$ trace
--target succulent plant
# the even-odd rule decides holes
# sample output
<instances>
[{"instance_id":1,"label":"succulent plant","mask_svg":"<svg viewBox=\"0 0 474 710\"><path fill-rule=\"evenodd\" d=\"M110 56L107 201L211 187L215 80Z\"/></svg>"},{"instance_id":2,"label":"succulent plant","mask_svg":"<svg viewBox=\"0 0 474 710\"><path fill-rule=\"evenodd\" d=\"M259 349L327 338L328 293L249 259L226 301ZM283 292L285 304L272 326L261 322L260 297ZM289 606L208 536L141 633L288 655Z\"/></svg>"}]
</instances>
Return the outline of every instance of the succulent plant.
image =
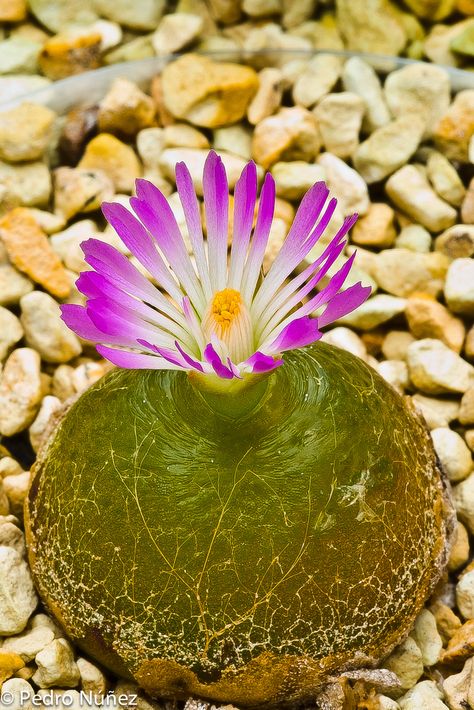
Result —
<instances>
[{"instance_id":1,"label":"succulent plant","mask_svg":"<svg viewBox=\"0 0 474 710\"><path fill-rule=\"evenodd\" d=\"M227 270L227 185L221 161L211 152L203 177L209 247L204 247L195 194L186 167L177 165L177 182L196 259L196 275L165 199L154 187L140 180L131 205L139 220L120 205L106 206L103 211L129 248L172 297L168 299L115 249L90 239L83 247L92 271L81 275L78 285L88 299L85 306L64 306L63 317L77 333L98 343L97 350L119 366L70 405L40 454L26 503L26 523L32 572L43 600L78 645L118 674L134 678L152 695L177 698L191 694L248 707L265 707L312 697L331 672L374 663L404 637L440 575L447 558L453 522L449 496L426 429L414 411L374 370L352 354L318 341L321 327L358 306L369 294L359 283L340 291L352 263L351 257L318 293L313 290L341 254L354 219L349 217L318 259L287 283L287 278L325 230L336 205L323 184L316 185L304 199L283 248L263 280L259 274L273 214L274 186L270 175L265 179L253 230L257 185L255 166L249 163L235 189L234 241Z\"/></svg>"}]
</instances>

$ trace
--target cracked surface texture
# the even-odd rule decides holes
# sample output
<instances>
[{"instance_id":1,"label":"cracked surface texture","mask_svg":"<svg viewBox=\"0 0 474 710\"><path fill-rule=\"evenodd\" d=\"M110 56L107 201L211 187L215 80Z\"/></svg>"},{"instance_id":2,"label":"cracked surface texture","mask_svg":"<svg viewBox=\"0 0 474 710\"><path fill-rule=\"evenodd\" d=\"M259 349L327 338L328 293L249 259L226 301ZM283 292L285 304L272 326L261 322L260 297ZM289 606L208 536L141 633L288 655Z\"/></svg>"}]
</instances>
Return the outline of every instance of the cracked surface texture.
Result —
<instances>
[{"instance_id":1,"label":"cracked surface texture","mask_svg":"<svg viewBox=\"0 0 474 710\"><path fill-rule=\"evenodd\" d=\"M31 569L43 598L78 644L114 670L134 676L152 694L186 697L190 692L218 700L259 707L312 694L326 673L343 664L361 665L381 656L399 641L423 605L447 557L446 542L453 520L428 434L395 391L357 357L320 342L302 352L288 354L286 366L276 371L258 408L245 418L235 420L215 414L182 373L135 371L112 372L84 394L67 413L38 463L27 503Z\"/></svg>"}]
</instances>

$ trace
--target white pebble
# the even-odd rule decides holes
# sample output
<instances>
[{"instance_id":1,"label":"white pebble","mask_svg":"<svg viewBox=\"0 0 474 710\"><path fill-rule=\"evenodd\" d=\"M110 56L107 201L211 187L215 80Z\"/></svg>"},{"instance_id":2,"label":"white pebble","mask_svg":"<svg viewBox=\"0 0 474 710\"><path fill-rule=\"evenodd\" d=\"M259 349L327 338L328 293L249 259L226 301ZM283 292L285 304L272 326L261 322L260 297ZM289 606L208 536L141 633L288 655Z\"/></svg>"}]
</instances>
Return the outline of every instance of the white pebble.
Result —
<instances>
[{"instance_id":1,"label":"white pebble","mask_svg":"<svg viewBox=\"0 0 474 710\"><path fill-rule=\"evenodd\" d=\"M41 688L49 688L56 685L63 687L72 688L78 686L80 679L80 673L74 658L72 647L66 639L56 639L49 644L41 651L37 654L35 659L38 669L33 677L33 681Z\"/></svg>"},{"instance_id":2,"label":"white pebble","mask_svg":"<svg viewBox=\"0 0 474 710\"><path fill-rule=\"evenodd\" d=\"M12 547L0 546L0 635L8 636L22 632L37 605L38 601L28 565Z\"/></svg>"},{"instance_id":3,"label":"white pebble","mask_svg":"<svg viewBox=\"0 0 474 710\"><path fill-rule=\"evenodd\" d=\"M446 472L449 479L453 482L461 481L469 475L472 469L472 456L470 451L463 439L459 434L449 428L441 427L431 431L434 447L443 467Z\"/></svg>"}]
</instances>

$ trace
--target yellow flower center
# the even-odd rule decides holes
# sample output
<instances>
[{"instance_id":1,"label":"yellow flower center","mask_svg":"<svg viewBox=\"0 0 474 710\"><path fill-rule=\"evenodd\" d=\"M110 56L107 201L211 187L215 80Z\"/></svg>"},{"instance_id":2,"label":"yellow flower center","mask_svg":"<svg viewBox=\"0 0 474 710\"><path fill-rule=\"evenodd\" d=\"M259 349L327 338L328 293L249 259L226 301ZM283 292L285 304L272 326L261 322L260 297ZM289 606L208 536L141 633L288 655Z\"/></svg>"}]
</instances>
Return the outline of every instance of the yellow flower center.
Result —
<instances>
[{"instance_id":1,"label":"yellow flower center","mask_svg":"<svg viewBox=\"0 0 474 710\"><path fill-rule=\"evenodd\" d=\"M211 317L220 330L227 330L231 325L234 319L239 316L243 305L242 297L239 291L230 288L226 288L220 291L215 294L211 304Z\"/></svg>"},{"instance_id":2,"label":"yellow flower center","mask_svg":"<svg viewBox=\"0 0 474 710\"><path fill-rule=\"evenodd\" d=\"M213 333L225 345L232 360L236 364L250 356L253 352L253 333L249 311L239 291L231 288L226 288L215 293L209 304L202 322L203 331L209 340Z\"/></svg>"}]
</instances>

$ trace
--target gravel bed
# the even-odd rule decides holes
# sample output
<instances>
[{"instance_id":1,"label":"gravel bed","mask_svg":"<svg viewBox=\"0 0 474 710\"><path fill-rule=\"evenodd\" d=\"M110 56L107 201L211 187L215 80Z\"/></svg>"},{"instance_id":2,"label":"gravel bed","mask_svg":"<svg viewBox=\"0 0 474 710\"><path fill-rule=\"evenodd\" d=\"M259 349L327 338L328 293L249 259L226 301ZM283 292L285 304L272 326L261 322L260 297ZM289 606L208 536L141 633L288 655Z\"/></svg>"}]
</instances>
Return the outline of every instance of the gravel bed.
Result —
<instances>
[{"instance_id":1,"label":"gravel bed","mask_svg":"<svg viewBox=\"0 0 474 710\"><path fill-rule=\"evenodd\" d=\"M104 65L162 55L186 49L233 51L263 49L342 49L391 55L401 55L456 67L472 67L474 54L474 0L334 0L180 0L173 2L161 0L61 0L0 0L0 101L26 93L56 80Z\"/></svg>"},{"instance_id":2,"label":"gravel bed","mask_svg":"<svg viewBox=\"0 0 474 710\"><path fill-rule=\"evenodd\" d=\"M126 697L123 705L148 710L173 707L139 696L134 686L115 679L81 656L38 604L26 560L21 511L32 465L51 419L66 399L84 390L111 366L97 357L93 348L70 332L60 319L58 302L82 302L73 284L84 265L79 242L92 235L124 250L113 229L105 225L98 208L103 200L127 201L140 174L157 184L170 200L180 225L184 227L173 180L175 162L185 160L199 193L202 166L210 146L222 155L232 188L245 162L253 157L262 173L269 169L275 177L279 199L267 255L267 264L282 244L301 196L317 180L325 179L339 203L328 233L333 234L347 214L357 211L361 216L351 234L347 254L358 251L352 280L373 286L370 300L324 335L324 339L363 358L403 395L410 397L425 417L439 457L452 484L458 516L458 533L445 578L418 618L409 636L383 663L401 682L387 689L384 674L365 681L355 673L330 685L311 707L377 710L462 710L474 706L474 570L469 542L474 531L474 200L474 90L452 95L448 74L439 66L415 64L390 73L383 82L363 59L320 55L262 67L262 57L230 66L189 53L166 67L145 93L127 79L117 79L99 105L73 111L65 118L44 107L26 103L0 115L0 676L5 707L19 707L20 692L61 699L64 706L80 706L80 691ZM185 710L207 710L210 705L189 699ZM317 244L311 255L315 258L326 245Z\"/></svg>"}]
</instances>

